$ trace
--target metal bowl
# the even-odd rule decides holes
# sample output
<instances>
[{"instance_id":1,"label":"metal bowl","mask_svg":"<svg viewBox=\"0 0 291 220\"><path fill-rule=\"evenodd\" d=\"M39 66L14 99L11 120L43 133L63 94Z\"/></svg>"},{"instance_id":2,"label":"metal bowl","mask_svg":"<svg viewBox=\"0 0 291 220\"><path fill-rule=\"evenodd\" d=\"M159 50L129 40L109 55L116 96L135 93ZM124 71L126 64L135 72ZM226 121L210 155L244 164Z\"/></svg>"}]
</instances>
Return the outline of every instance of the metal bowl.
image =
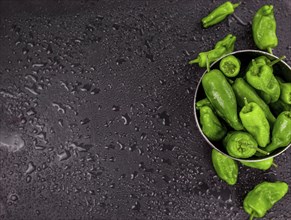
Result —
<instances>
[{"instance_id":1,"label":"metal bowl","mask_svg":"<svg viewBox=\"0 0 291 220\"><path fill-rule=\"evenodd\" d=\"M275 157L281 154L289 148L291 144L283 148L283 147L276 150L270 154L266 156L262 157L258 157L254 156L250 158L245 159L235 158L229 155L228 155L221 142L215 142L211 141L204 135L200 126L199 119L199 111L196 110L195 105L196 107L196 102L206 97L201 82L204 75L208 71L205 71L199 81L195 92L194 99L194 115L196 124L201 134L211 147L217 150L223 154L235 160L240 161L247 161L252 162L265 160L270 158ZM277 59L279 58L267 52L256 50L239 50L241 51L236 51L226 55L222 57L218 60L213 63L210 67L212 69L219 68L219 63L222 58L231 54L236 56L239 60L240 58L242 69L240 70L244 72L243 67L247 67L248 63L254 58L263 55L267 56L271 60ZM274 70L274 74L281 77L286 81L291 82L291 68L285 61L281 61L273 66Z\"/></svg>"}]
</instances>

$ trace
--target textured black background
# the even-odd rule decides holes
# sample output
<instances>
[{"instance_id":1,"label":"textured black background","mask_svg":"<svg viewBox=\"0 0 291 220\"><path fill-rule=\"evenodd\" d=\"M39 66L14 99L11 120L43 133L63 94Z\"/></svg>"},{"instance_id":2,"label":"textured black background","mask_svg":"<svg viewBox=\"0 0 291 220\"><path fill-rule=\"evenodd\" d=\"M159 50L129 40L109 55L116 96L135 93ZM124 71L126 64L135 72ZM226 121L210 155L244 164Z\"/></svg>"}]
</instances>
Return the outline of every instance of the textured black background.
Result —
<instances>
[{"instance_id":1,"label":"textured black background","mask_svg":"<svg viewBox=\"0 0 291 220\"><path fill-rule=\"evenodd\" d=\"M198 80L204 70L195 66L188 66L186 61L197 56L200 51L208 50L229 32L237 36L236 49L256 49L252 39L250 22L256 10L264 4L274 3L279 43L273 54L287 56L286 62L291 65L291 23L291 1L243 1L235 13L243 22L231 16L223 22L208 29L201 29L200 19L221 2L208 0L154 1L42 1L0 0L0 102L1 106L0 123L0 197L0 219L212 219L248 219L242 208L242 202L246 193L262 180L282 180L291 185L290 150L275 159L278 167L265 172L241 167L238 183L231 187L217 178L211 164L210 155L211 150L198 131L193 118L193 96ZM290 193L267 214L266 219L291 219ZM22 138L26 144L20 149L14 152L2 142L5 135Z\"/></svg>"}]
</instances>

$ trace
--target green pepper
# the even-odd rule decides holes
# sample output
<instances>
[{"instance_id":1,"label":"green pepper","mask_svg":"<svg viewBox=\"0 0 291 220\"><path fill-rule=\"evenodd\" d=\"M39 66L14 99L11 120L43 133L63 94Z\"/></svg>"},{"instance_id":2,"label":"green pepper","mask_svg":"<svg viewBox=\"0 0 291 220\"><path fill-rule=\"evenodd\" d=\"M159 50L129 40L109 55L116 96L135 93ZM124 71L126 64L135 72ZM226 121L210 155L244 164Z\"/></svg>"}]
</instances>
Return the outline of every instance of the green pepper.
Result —
<instances>
[{"instance_id":1,"label":"green pepper","mask_svg":"<svg viewBox=\"0 0 291 220\"><path fill-rule=\"evenodd\" d=\"M281 81L281 80L277 78L278 81L280 86L281 91L280 95L280 99L285 103L289 105L291 105L291 83Z\"/></svg>"},{"instance_id":2,"label":"green pepper","mask_svg":"<svg viewBox=\"0 0 291 220\"><path fill-rule=\"evenodd\" d=\"M245 98L250 102L254 102L259 105L264 112L271 126L275 121L276 119L270 110L269 106L262 100L254 89L242 78L237 78L232 85L233 90L234 92L239 106L242 107L244 106L244 98Z\"/></svg>"},{"instance_id":3,"label":"green pepper","mask_svg":"<svg viewBox=\"0 0 291 220\"><path fill-rule=\"evenodd\" d=\"M204 52L200 52L197 58L193 60L189 61L189 65L190 64L198 63L200 67L207 67L207 63L210 64L212 63L224 55L229 53L233 52L234 48L235 40L236 42L236 37L230 34L228 34L225 38L217 42L215 46L212 50Z\"/></svg>"},{"instance_id":4,"label":"green pepper","mask_svg":"<svg viewBox=\"0 0 291 220\"><path fill-rule=\"evenodd\" d=\"M230 56L224 57L220 62L220 66L219 64L220 69L224 74L225 76L230 77L234 77L238 75L240 71L240 64L241 64L239 59L232 55L228 55Z\"/></svg>"},{"instance_id":5,"label":"green pepper","mask_svg":"<svg viewBox=\"0 0 291 220\"><path fill-rule=\"evenodd\" d=\"M287 146L288 145L291 143L291 111L282 111L278 116L275 122L273 127L272 134L271 143L264 149L268 152L272 152L278 148Z\"/></svg>"},{"instance_id":6,"label":"green pepper","mask_svg":"<svg viewBox=\"0 0 291 220\"><path fill-rule=\"evenodd\" d=\"M274 166L278 166L274 164L273 160L275 159L272 158L270 158L265 160L253 162L241 161L242 164L249 167L258 169L263 170L268 170L272 165Z\"/></svg>"},{"instance_id":7,"label":"green pepper","mask_svg":"<svg viewBox=\"0 0 291 220\"><path fill-rule=\"evenodd\" d=\"M268 154L268 153L258 148L258 145L256 141L251 134L241 131L231 131L233 132L229 132L223 140L223 144L226 149L226 150L230 156L237 158L249 158L254 155L257 151L264 154Z\"/></svg>"},{"instance_id":8,"label":"green pepper","mask_svg":"<svg viewBox=\"0 0 291 220\"><path fill-rule=\"evenodd\" d=\"M276 19L275 21L273 6L271 5L264 5L257 11L253 19L252 24L253 39L257 47L262 50L268 50L269 53L272 53L272 48L275 48L278 44L278 39L276 35Z\"/></svg>"},{"instance_id":9,"label":"green pepper","mask_svg":"<svg viewBox=\"0 0 291 220\"><path fill-rule=\"evenodd\" d=\"M222 21L229 15L233 13L234 13L235 8L236 8L241 4L239 3L234 4L229 1L226 2L220 5L211 12L207 16L202 19L202 23L204 28L207 28L216 24Z\"/></svg>"},{"instance_id":10,"label":"green pepper","mask_svg":"<svg viewBox=\"0 0 291 220\"><path fill-rule=\"evenodd\" d=\"M238 165L236 161L226 156L214 149L212 151L212 163L214 168L216 172L219 177L230 185L234 185L237 181L238 175Z\"/></svg>"},{"instance_id":11,"label":"green pepper","mask_svg":"<svg viewBox=\"0 0 291 220\"><path fill-rule=\"evenodd\" d=\"M270 210L273 206L276 203L285 196L285 195L288 191L288 187L287 183L279 181L273 182L269 182L265 181L255 186L254 189L249 192L246 196L243 202L243 206L246 213L247 212L250 216L250 220L251 220L255 217L260 218L264 217L268 210Z\"/></svg>"},{"instance_id":12,"label":"green pepper","mask_svg":"<svg viewBox=\"0 0 291 220\"><path fill-rule=\"evenodd\" d=\"M249 104L246 98L245 99L245 105L241 110L239 114L240 118L245 129L253 136L260 147L266 147L266 146L270 141L270 126L264 112L259 105L254 102L249 102Z\"/></svg>"},{"instance_id":13,"label":"green pepper","mask_svg":"<svg viewBox=\"0 0 291 220\"><path fill-rule=\"evenodd\" d=\"M236 130L240 130L244 129L238 117L237 106L236 98L231 86L228 82L226 78L221 71L217 69L214 69L209 72L204 74L202 81L202 85L207 98L208 98L215 110L217 114L227 122L230 126Z\"/></svg>"},{"instance_id":14,"label":"green pepper","mask_svg":"<svg viewBox=\"0 0 291 220\"><path fill-rule=\"evenodd\" d=\"M280 96L280 87L279 83L275 77L273 73L273 70L272 65L273 65L281 60L283 58L281 58L274 61L269 65L262 64L261 62L257 63L255 59L253 59L247 70L246 75L246 79L249 84L256 89L261 91L261 93L266 93L266 96L263 96L263 98L267 96L268 97L269 95L270 102L274 102L278 100Z\"/></svg>"},{"instance_id":15,"label":"green pepper","mask_svg":"<svg viewBox=\"0 0 291 220\"><path fill-rule=\"evenodd\" d=\"M271 60L269 59L265 56L260 56L254 59L256 62L256 63L260 65L260 64L265 65L269 65L270 67L271 63Z\"/></svg>"},{"instance_id":16,"label":"green pepper","mask_svg":"<svg viewBox=\"0 0 291 220\"><path fill-rule=\"evenodd\" d=\"M203 133L205 134L208 139L212 141L216 141L220 140L225 136L226 132L226 128L222 125L217 117L213 111L209 106L204 106L200 108L200 125L201 123Z\"/></svg>"},{"instance_id":17,"label":"green pepper","mask_svg":"<svg viewBox=\"0 0 291 220\"><path fill-rule=\"evenodd\" d=\"M203 98L205 99L202 99L198 101L197 101L195 106L197 110L199 110L203 107L206 106L210 107L213 111L214 109L211 103L208 98Z\"/></svg>"}]
</instances>

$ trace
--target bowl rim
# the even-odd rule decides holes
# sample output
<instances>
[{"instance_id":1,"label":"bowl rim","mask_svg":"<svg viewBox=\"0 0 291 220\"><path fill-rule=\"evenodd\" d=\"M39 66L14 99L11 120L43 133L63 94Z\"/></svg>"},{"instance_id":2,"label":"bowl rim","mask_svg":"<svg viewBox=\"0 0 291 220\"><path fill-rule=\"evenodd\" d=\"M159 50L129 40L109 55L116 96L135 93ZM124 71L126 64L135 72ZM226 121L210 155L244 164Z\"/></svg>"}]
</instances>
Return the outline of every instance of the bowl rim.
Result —
<instances>
[{"instance_id":1,"label":"bowl rim","mask_svg":"<svg viewBox=\"0 0 291 220\"><path fill-rule=\"evenodd\" d=\"M197 94L201 84L203 76L207 73L207 70L205 70L199 80L196 87L194 95L193 106L194 112L194 117L196 125L197 126L199 131L209 145L214 149L226 156L237 161L250 162L256 162L263 161L268 159L277 157L278 156L284 152L290 147L291 147L291 143L275 154L273 154L266 156L262 158L251 159L245 158L239 158L233 157L222 151L213 144L206 136L203 132L201 127L199 121L197 114L197 109L194 107L196 106ZM226 54L218 59L210 65L210 69L222 59L227 56L232 55L234 55L240 53L258 53L261 55L265 55L273 58L274 59L280 59L277 56L264 51L251 49L246 49L242 50L239 50ZM285 66L291 71L291 67L283 60L279 61Z\"/></svg>"}]
</instances>

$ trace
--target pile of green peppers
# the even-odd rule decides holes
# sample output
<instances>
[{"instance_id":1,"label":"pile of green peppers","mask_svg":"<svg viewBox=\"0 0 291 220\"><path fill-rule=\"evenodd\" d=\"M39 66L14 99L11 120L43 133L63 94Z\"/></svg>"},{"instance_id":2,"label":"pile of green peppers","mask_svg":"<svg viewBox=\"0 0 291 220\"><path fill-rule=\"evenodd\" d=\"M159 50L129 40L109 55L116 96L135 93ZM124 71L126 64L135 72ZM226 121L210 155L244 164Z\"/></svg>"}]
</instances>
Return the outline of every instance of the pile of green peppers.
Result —
<instances>
[{"instance_id":1,"label":"pile of green peppers","mask_svg":"<svg viewBox=\"0 0 291 220\"><path fill-rule=\"evenodd\" d=\"M201 82L205 94L204 98L196 102L196 108L199 113L199 121L204 135L217 146L222 146L221 152L213 148L211 157L214 169L219 177L229 185L237 184L239 168L238 161L231 158L239 158L242 165L246 167L258 169L264 171L277 166L272 156L265 160L264 156L275 152L279 148L285 147L291 143L291 83L280 77L273 67L278 62L286 57L282 57L273 61L265 56L257 57L244 64L234 55L226 55L234 51L235 36L228 34L225 38L217 42L212 50L199 53L197 58L189 62L189 64L197 63L201 67L207 67L207 72L203 77ZM255 186L246 196L243 202L243 209L250 215L250 219L264 217L267 212L276 203L285 196L288 191L288 184L282 181L270 182L265 181ZM260 50L266 50L272 54L272 49L278 45L278 40L276 34L276 23L272 5L263 5L256 13L252 21L252 29L254 42ZM223 21L227 16L231 15L240 4L227 1L216 8L200 21L205 29ZM210 64L216 61L223 57L214 69L210 69ZM252 158L262 159L252 163L245 160ZM241 65L246 68L241 71Z\"/></svg>"},{"instance_id":2,"label":"pile of green peppers","mask_svg":"<svg viewBox=\"0 0 291 220\"><path fill-rule=\"evenodd\" d=\"M274 72L273 66L282 59L271 60L265 56L260 56L255 58L244 64L248 68L242 73L240 70L241 61L232 54L221 59L219 64L219 68L212 69L205 73L201 81L205 94L205 98L196 102L196 107L200 114L200 123L203 132L209 140L222 143L224 150L232 157L245 159L264 156L274 152L277 148L285 147L291 143L291 106L290 102L291 92L291 83L285 81ZM272 106L272 102L276 107L278 102L283 103L280 111ZM227 68L228 64L232 67ZM229 75L229 69L232 74Z\"/></svg>"}]
</instances>

